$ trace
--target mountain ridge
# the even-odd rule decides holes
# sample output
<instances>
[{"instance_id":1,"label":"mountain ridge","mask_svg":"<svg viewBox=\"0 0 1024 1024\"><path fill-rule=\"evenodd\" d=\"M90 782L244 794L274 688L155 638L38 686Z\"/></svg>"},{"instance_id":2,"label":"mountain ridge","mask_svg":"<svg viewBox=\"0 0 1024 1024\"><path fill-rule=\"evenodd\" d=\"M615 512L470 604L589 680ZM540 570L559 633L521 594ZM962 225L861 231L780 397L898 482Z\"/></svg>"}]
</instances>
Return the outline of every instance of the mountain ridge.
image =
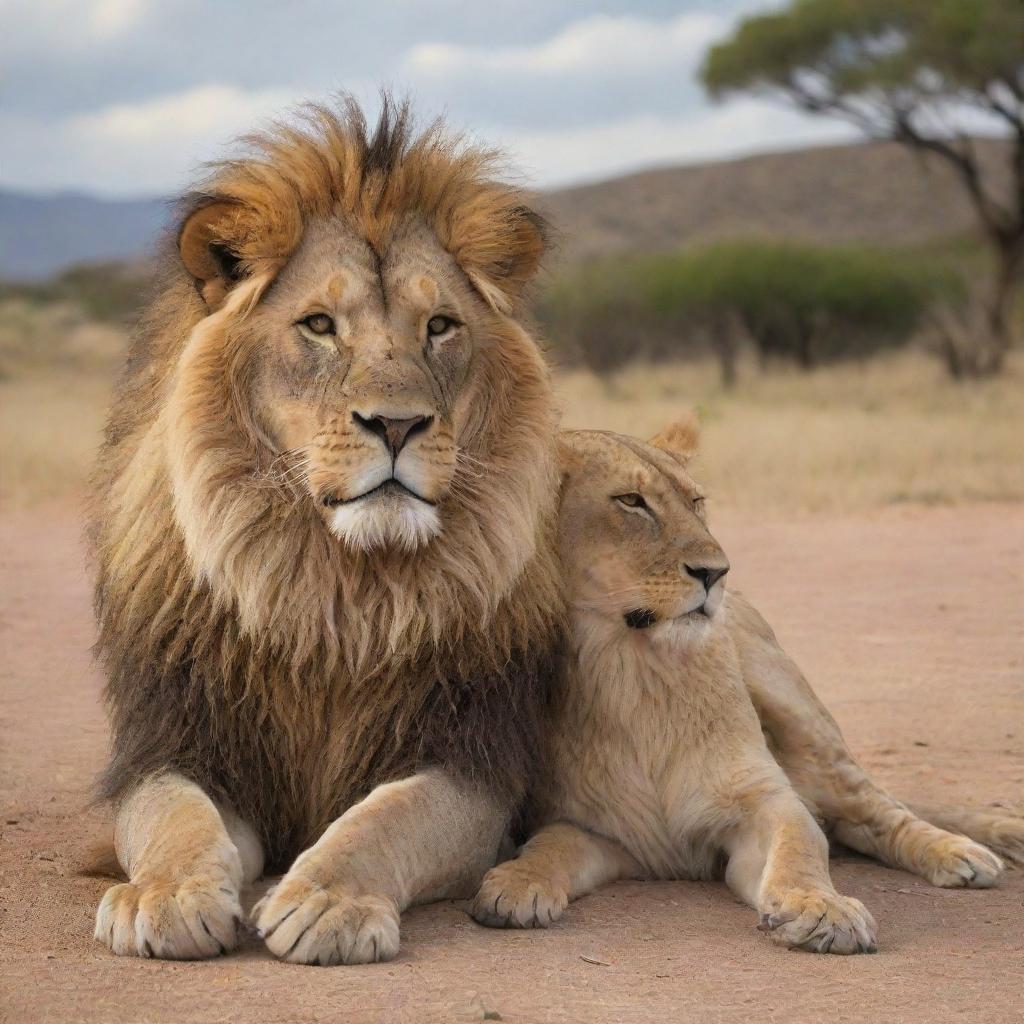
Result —
<instances>
[{"instance_id":1,"label":"mountain ridge","mask_svg":"<svg viewBox=\"0 0 1024 1024\"><path fill-rule=\"evenodd\" d=\"M647 169L603 181L538 193L539 204L555 225L560 260L570 262L625 252L656 251L736 237L779 238L834 243L913 244L977 231L976 219L965 192L949 167L935 156L925 159L892 142L861 142L761 154L722 161ZM0 278L38 281L78 263L145 258L166 226L172 204L165 198L117 200L77 191L43 195L0 189ZM1000 191L1009 189L1005 141L981 138L975 142L986 174Z\"/></svg>"}]
</instances>

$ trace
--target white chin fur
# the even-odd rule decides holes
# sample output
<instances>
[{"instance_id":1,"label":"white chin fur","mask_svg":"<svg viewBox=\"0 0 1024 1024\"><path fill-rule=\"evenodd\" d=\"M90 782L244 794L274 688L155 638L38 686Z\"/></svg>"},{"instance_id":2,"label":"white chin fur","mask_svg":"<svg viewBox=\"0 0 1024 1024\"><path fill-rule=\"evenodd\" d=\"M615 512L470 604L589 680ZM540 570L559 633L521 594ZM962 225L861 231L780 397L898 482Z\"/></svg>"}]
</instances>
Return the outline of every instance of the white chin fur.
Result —
<instances>
[{"instance_id":1,"label":"white chin fur","mask_svg":"<svg viewBox=\"0 0 1024 1024\"><path fill-rule=\"evenodd\" d=\"M652 640L669 645L677 649L682 649L700 644L708 638L714 626L714 620L706 617L697 615L667 620L656 624L647 630Z\"/></svg>"},{"instance_id":2,"label":"white chin fur","mask_svg":"<svg viewBox=\"0 0 1024 1024\"><path fill-rule=\"evenodd\" d=\"M667 644L676 649L683 649L697 645L707 640L713 631L719 628L727 613L725 596L720 589L709 595L706 606L711 613L710 616L694 614L682 616L655 624L649 631L654 639Z\"/></svg>"},{"instance_id":3,"label":"white chin fur","mask_svg":"<svg viewBox=\"0 0 1024 1024\"><path fill-rule=\"evenodd\" d=\"M418 499L389 499L365 500L335 508L329 520L331 532L351 548L366 551L381 548L395 547L410 551L425 544L441 532L441 519L435 507Z\"/></svg>"}]
</instances>

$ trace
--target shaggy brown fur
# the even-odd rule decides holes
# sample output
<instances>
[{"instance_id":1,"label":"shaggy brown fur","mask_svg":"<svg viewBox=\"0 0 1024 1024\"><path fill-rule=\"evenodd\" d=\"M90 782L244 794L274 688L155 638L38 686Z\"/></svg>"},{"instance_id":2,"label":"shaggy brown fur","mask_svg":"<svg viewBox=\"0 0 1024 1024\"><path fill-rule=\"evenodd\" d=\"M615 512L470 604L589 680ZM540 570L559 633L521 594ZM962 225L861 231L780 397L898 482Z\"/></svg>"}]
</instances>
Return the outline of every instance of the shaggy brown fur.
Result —
<instances>
[{"instance_id":1,"label":"shaggy brown fur","mask_svg":"<svg viewBox=\"0 0 1024 1024\"><path fill-rule=\"evenodd\" d=\"M91 533L98 567L96 602L114 741L101 792L117 800L147 775L163 768L177 770L235 808L265 842L269 867L283 867L349 805L377 785L435 764L492 789L511 805L520 799L529 774L561 626L562 601L553 551L555 419L547 372L536 346L513 314L544 247L539 222L516 189L492 179L493 157L448 140L437 126L413 139L407 112L387 104L372 135L357 110L308 109L304 125L251 139L254 155L218 166L202 191L184 203L185 218L204 207L211 215L165 259L161 291L135 339L115 400L96 474ZM492 309L489 343L479 351L474 415L459 445L469 461L444 501L445 530L414 556L385 551L351 552L329 535L308 496L267 481L268 453L245 405L253 339L246 319L313 220L341 216L383 255L396 231L412 219L427 223Z\"/></svg>"}]
</instances>

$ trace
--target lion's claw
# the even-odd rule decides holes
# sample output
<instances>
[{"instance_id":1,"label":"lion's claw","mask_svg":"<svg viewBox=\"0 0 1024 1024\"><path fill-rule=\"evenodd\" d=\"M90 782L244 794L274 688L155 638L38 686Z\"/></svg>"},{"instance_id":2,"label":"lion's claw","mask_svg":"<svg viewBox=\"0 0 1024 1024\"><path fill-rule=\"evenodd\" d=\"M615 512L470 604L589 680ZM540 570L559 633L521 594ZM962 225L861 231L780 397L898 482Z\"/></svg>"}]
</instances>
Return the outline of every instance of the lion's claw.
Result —
<instances>
[{"instance_id":1,"label":"lion's claw","mask_svg":"<svg viewBox=\"0 0 1024 1024\"><path fill-rule=\"evenodd\" d=\"M844 955L877 952L876 925L871 915L860 901L834 893L811 891L800 891L786 894L760 915L758 929L768 933L775 942L788 947L812 952Z\"/></svg>"},{"instance_id":2,"label":"lion's claw","mask_svg":"<svg viewBox=\"0 0 1024 1024\"><path fill-rule=\"evenodd\" d=\"M201 877L191 877L179 882L137 884L129 882L113 886L106 893L97 911L94 937L117 954L162 959L203 959L223 955L236 947L238 940L238 924L242 915L236 891Z\"/></svg>"},{"instance_id":3,"label":"lion's claw","mask_svg":"<svg viewBox=\"0 0 1024 1024\"><path fill-rule=\"evenodd\" d=\"M492 927L545 928L560 917L568 903L568 896L555 882L538 874L526 871L516 860L494 867L484 878L470 912L479 923Z\"/></svg>"},{"instance_id":4,"label":"lion's claw","mask_svg":"<svg viewBox=\"0 0 1024 1024\"><path fill-rule=\"evenodd\" d=\"M276 956L294 963L328 965L369 963L392 959L399 950L399 914L394 902L384 897L370 894L354 894L342 889L328 889L302 878L287 876L253 907L252 916L257 933Z\"/></svg>"}]
</instances>

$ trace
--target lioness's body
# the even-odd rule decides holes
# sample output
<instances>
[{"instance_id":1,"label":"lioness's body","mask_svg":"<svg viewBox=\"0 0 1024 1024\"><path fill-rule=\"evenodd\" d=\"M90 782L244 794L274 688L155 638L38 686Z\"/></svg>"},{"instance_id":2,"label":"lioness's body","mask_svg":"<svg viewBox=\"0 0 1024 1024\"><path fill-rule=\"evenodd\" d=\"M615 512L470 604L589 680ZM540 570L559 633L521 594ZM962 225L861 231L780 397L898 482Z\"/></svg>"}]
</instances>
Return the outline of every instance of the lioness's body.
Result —
<instances>
[{"instance_id":1,"label":"lioness's body","mask_svg":"<svg viewBox=\"0 0 1024 1024\"><path fill-rule=\"evenodd\" d=\"M561 628L562 600L554 542L556 492L555 415L547 368L522 319L521 291L544 249L541 225L516 189L493 178L489 155L454 143L435 128L414 139L407 116L387 104L374 131L356 110L306 109L297 128L279 128L254 141L255 153L220 166L189 201L163 267L160 293L137 336L115 401L97 474L93 534L98 572L97 605L114 743L103 792L117 803L116 848L130 881L108 891L97 913L96 936L117 953L178 958L213 956L235 945L240 887L267 866L288 873L256 910L256 924L274 954L308 964L389 959L398 949L398 914L413 902L470 891L490 864L527 783Z\"/></svg>"},{"instance_id":2,"label":"lioness's body","mask_svg":"<svg viewBox=\"0 0 1024 1024\"><path fill-rule=\"evenodd\" d=\"M569 900L617 877L707 879L724 874L735 893L762 913L762 924L779 942L818 951L849 953L874 949L874 923L861 903L837 894L828 876L828 843L816 817L850 845L945 885L991 885L1003 867L997 857L975 842L931 826L873 785L852 758L836 726L759 614L741 595L723 591L727 560L704 523L702 497L684 467L695 441L695 430L676 428L652 446L616 435L583 432L566 435L559 547L571 589L571 653L535 801L537 831L515 860L490 871L475 901L474 914L488 924L543 925L558 916ZM1024 822L988 817L979 831L1010 849L1024 841Z\"/></svg>"}]
</instances>

